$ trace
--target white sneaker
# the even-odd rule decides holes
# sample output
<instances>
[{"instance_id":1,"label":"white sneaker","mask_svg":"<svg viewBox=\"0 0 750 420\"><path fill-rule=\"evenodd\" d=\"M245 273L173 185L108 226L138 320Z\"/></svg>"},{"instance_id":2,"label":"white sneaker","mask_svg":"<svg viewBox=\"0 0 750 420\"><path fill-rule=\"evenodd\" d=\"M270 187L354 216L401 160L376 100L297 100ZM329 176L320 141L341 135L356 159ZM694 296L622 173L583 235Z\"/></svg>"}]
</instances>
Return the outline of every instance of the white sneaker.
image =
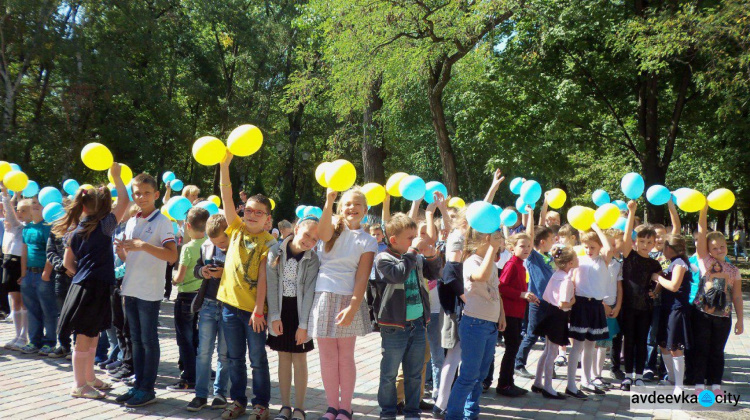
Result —
<instances>
[{"instance_id":1,"label":"white sneaker","mask_svg":"<svg viewBox=\"0 0 750 420\"><path fill-rule=\"evenodd\" d=\"M10 350L14 350L15 349L16 341L20 338L18 337L17 337L13 339L4 344L3 348Z\"/></svg>"},{"instance_id":2,"label":"white sneaker","mask_svg":"<svg viewBox=\"0 0 750 420\"><path fill-rule=\"evenodd\" d=\"M12 351L13 350L19 351L28 344L27 340L21 337L17 338L13 345Z\"/></svg>"}]
</instances>

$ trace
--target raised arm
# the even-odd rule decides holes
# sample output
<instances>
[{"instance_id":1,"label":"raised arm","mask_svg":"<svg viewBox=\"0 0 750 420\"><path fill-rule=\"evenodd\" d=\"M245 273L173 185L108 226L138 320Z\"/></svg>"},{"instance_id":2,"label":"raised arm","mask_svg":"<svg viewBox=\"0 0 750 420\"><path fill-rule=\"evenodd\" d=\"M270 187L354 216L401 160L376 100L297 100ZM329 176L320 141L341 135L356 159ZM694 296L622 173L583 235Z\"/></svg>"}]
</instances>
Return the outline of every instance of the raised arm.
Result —
<instances>
[{"instance_id":1,"label":"raised arm","mask_svg":"<svg viewBox=\"0 0 750 420\"><path fill-rule=\"evenodd\" d=\"M333 236L334 231L333 214L333 206L338 193L328 187L327 191L326 200L318 227L319 239L324 243L329 241Z\"/></svg>"},{"instance_id":2,"label":"raised arm","mask_svg":"<svg viewBox=\"0 0 750 420\"><path fill-rule=\"evenodd\" d=\"M530 205L526 205L526 210L528 214L527 221L531 222L526 226L526 233L530 236L531 240L531 244L533 245L534 241L534 235L535 227L533 221L534 221L533 214L533 210Z\"/></svg>"},{"instance_id":3,"label":"raised arm","mask_svg":"<svg viewBox=\"0 0 750 420\"><path fill-rule=\"evenodd\" d=\"M539 225L542 226L546 226L546 225L545 221L548 210L548 195L549 191L548 191L544 193L544 198L542 206L540 210L539 221Z\"/></svg>"},{"instance_id":4,"label":"raised arm","mask_svg":"<svg viewBox=\"0 0 750 420\"><path fill-rule=\"evenodd\" d=\"M634 228L635 218L635 212L637 208L637 203L632 200L627 203L628 211L628 216L626 228L623 235L623 247L622 251L623 257L627 258L632 250L633 246L632 233Z\"/></svg>"},{"instance_id":5,"label":"raised arm","mask_svg":"<svg viewBox=\"0 0 750 420\"><path fill-rule=\"evenodd\" d=\"M432 244L436 243L438 238L437 231L435 227L434 218L434 212L438 204L434 201L428 205L425 212L426 233L430 240Z\"/></svg>"},{"instance_id":6,"label":"raised arm","mask_svg":"<svg viewBox=\"0 0 750 420\"><path fill-rule=\"evenodd\" d=\"M601 229L596 223L592 223L592 229L596 232L599 239L602 244L602 247L600 251L600 255L604 258L606 263L608 264L612 258L614 252L607 237Z\"/></svg>"},{"instance_id":7,"label":"raised arm","mask_svg":"<svg viewBox=\"0 0 750 420\"><path fill-rule=\"evenodd\" d=\"M169 200L171 198L172 190L170 184L171 183L166 183L166 190L165 194L163 198L163 203L166 204Z\"/></svg>"},{"instance_id":8,"label":"raised arm","mask_svg":"<svg viewBox=\"0 0 750 420\"><path fill-rule=\"evenodd\" d=\"M423 199L419 199L413 201L409 212L408 215L412 220L417 221L419 213L419 209L422 201L423 201Z\"/></svg>"},{"instance_id":9,"label":"raised arm","mask_svg":"<svg viewBox=\"0 0 750 420\"><path fill-rule=\"evenodd\" d=\"M384 200L382 204L382 214L381 219L383 224L387 223L390 219L391 214L390 213L390 200L391 198L390 194L386 193Z\"/></svg>"},{"instance_id":10,"label":"raised arm","mask_svg":"<svg viewBox=\"0 0 750 420\"><path fill-rule=\"evenodd\" d=\"M4 185L0 180L0 190L2 191L3 209L4 207L5 218L8 222L12 229L13 228L20 226L20 222L17 218L14 205L9 196L8 191Z\"/></svg>"},{"instance_id":11,"label":"raised arm","mask_svg":"<svg viewBox=\"0 0 750 420\"><path fill-rule=\"evenodd\" d=\"M110 171L115 182L114 182L118 196L117 197L116 205L112 212L115 216L118 223L123 219L125 213L129 207L130 202L126 187L121 177L121 165L115 161L111 166Z\"/></svg>"},{"instance_id":12,"label":"raised arm","mask_svg":"<svg viewBox=\"0 0 750 420\"><path fill-rule=\"evenodd\" d=\"M672 227L672 235L679 235L681 232L681 222L674 202L670 199L668 202L668 208L670 216Z\"/></svg>"},{"instance_id":13,"label":"raised arm","mask_svg":"<svg viewBox=\"0 0 750 420\"><path fill-rule=\"evenodd\" d=\"M471 274L470 279L473 282L488 282L492 273L494 272L495 266L495 256L499 248L500 244L498 240L492 239L483 259L479 269ZM493 234L498 238L500 237Z\"/></svg>"},{"instance_id":14,"label":"raised arm","mask_svg":"<svg viewBox=\"0 0 750 420\"><path fill-rule=\"evenodd\" d=\"M502 176L502 171L499 169L497 169L494 174L492 183L485 197L484 201L491 203L493 202L495 196L498 189L500 185L504 180L504 176Z\"/></svg>"},{"instance_id":15,"label":"raised arm","mask_svg":"<svg viewBox=\"0 0 750 420\"><path fill-rule=\"evenodd\" d=\"M696 253L699 259L703 259L708 256L707 237L707 218L708 204L706 203L704 207L700 212L699 217L698 228L695 240L696 242Z\"/></svg>"},{"instance_id":16,"label":"raised arm","mask_svg":"<svg viewBox=\"0 0 750 420\"><path fill-rule=\"evenodd\" d=\"M232 160L233 156L231 152L227 151L224 159L220 164L220 193L226 220L228 225L231 226L233 222L238 216L234 203L232 193L231 182L229 172L229 166Z\"/></svg>"}]
</instances>

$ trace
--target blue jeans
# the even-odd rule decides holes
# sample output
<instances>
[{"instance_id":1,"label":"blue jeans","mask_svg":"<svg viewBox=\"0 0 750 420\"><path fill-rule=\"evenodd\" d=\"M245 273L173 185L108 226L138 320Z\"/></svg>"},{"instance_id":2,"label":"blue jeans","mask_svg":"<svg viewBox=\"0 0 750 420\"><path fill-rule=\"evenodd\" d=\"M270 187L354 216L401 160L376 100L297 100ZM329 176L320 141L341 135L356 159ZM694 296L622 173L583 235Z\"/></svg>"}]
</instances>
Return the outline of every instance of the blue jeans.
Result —
<instances>
[{"instance_id":1,"label":"blue jeans","mask_svg":"<svg viewBox=\"0 0 750 420\"><path fill-rule=\"evenodd\" d=\"M208 391L211 372L211 362L218 335L218 357L216 377L213 386L215 395L227 396L227 385L229 378L226 344L222 326L222 308L218 302L214 300L205 299L199 312L198 321L199 346L197 355L195 389L197 398L208 398Z\"/></svg>"},{"instance_id":2,"label":"blue jeans","mask_svg":"<svg viewBox=\"0 0 750 420\"><path fill-rule=\"evenodd\" d=\"M446 420L475 419L479 418L479 399L482 393L482 381L486 375L491 362L494 358L498 327L497 323L479 319L464 315L459 324L459 335L462 349L461 364L459 370L459 375L451 391L447 406Z\"/></svg>"},{"instance_id":3,"label":"blue jeans","mask_svg":"<svg viewBox=\"0 0 750 420\"><path fill-rule=\"evenodd\" d=\"M27 271L26 275L23 279L20 287L22 296L23 303L28 311L28 323L30 342L37 347L41 347L47 345L54 348L57 341L56 333L57 333L58 308L55 293L55 285L53 281L44 281L41 277L41 273L34 273Z\"/></svg>"},{"instance_id":4,"label":"blue jeans","mask_svg":"<svg viewBox=\"0 0 750 420\"><path fill-rule=\"evenodd\" d=\"M430 323L427 327L427 337L430 345L431 363L431 368L433 392L432 394L433 398L437 398L438 390L439 392L441 370L445 357L445 352L442 346L441 336L442 322L442 317L440 313L430 313Z\"/></svg>"},{"instance_id":5,"label":"blue jeans","mask_svg":"<svg viewBox=\"0 0 750 420\"><path fill-rule=\"evenodd\" d=\"M125 295L125 312L129 325L132 343L133 365L135 376L134 388L150 393L154 393L154 387L157 375L160 356L160 347L158 339L157 325L161 300L157 301L147 301Z\"/></svg>"},{"instance_id":6,"label":"blue jeans","mask_svg":"<svg viewBox=\"0 0 750 420\"><path fill-rule=\"evenodd\" d=\"M378 402L381 409L380 416L396 418L397 412L397 402L396 380L399 366L403 366L404 380L405 405L403 411L406 418L420 418L419 404L421 397L422 366L424 362L426 341L424 320L420 318L412 321L407 321L404 328L380 326L382 357L380 367L380 383L378 393Z\"/></svg>"},{"instance_id":7,"label":"blue jeans","mask_svg":"<svg viewBox=\"0 0 750 420\"><path fill-rule=\"evenodd\" d=\"M182 292L177 295L174 307L174 322L179 355L183 368L183 374L182 379L186 381L190 384L194 384L196 380L196 358L198 334L197 327L197 315L191 311L191 304L193 299L198 293L186 293Z\"/></svg>"},{"instance_id":8,"label":"blue jeans","mask_svg":"<svg viewBox=\"0 0 750 420\"><path fill-rule=\"evenodd\" d=\"M529 304L527 307L528 321L526 327L526 333L523 338L515 359L515 369L525 368L530 350L531 350L533 345L538 341L538 336L533 333L537 326L539 321L540 321L538 316L539 308L539 304Z\"/></svg>"},{"instance_id":9,"label":"blue jeans","mask_svg":"<svg viewBox=\"0 0 750 420\"><path fill-rule=\"evenodd\" d=\"M268 408L270 400L270 373L265 346L266 345L267 331L265 330L259 333L254 332L250 323L252 313L224 304L222 315L222 325L227 347L227 363L231 382L230 395L231 399L247 407L247 398L245 394L247 386L247 368L245 359L246 349L249 353L252 373L252 381L253 397L251 401L252 405L261 405Z\"/></svg>"}]
</instances>

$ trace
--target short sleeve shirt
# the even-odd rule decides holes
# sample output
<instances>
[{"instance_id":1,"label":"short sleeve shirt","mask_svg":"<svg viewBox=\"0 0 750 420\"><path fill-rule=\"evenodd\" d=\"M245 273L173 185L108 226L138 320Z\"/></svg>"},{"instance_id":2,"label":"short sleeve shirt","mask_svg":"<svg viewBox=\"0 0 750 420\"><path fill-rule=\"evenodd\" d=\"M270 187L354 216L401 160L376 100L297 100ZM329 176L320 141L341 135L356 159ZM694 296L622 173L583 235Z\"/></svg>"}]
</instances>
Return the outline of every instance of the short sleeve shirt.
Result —
<instances>
[{"instance_id":1,"label":"short sleeve shirt","mask_svg":"<svg viewBox=\"0 0 750 420\"><path fill-rule=\"evenodd\" d=\"M77 271L71 283L80 283L86 281L98 281L113 285L115 279L114 264L114 254L111 247L112 237L117 226L116 216L111 213L98 222L98 226L87 237L79 233L83 228L82 224L90 219L84 218L77 228L66 236L66 242L77 259Z\"/></svg>"},{"instance_id":2,"label":"short sleeve shirt","mask_svg":"<svg viewBox=\"0 0 750 420\"><path fill-rule=\"evenodd\" d=\"M662 271L660 263L652 258L640 256L636 251L631 251L623 262L623 307L639 310L647 310L651 308L652 303L648 293L654 288L654 283L651 279L651 275Z\"/></svg>"},{"instance_id":3,"label":"short sleeve shirt","mask_svg":"<svg viewBox=\"0 0 750 420\"><path fill-rule=\"evenodd\" d=\"M195 292L200 289L202 283L202 279L199 279L194 276L193 270L200 258L200 253L201 247L206 240L206 238L204 237L199 239L194 239L182 247L179 263L180 265L185 267L185 274L182 282L178 287L178 291L185 293Z\"/></svg>"},{"instance_id":4,"label":"short sleeve shirt","mask_svg":"<svg viewBox=\"0 0 750 420\"><path fill-rule=\"evenodd\" d=\"M317 251L321 262L319 275L316 285L316 292L328 292L347 296L353 294L355 282L355 276L362 254L370 252L374 254L378 252L378 245L376 240L362 229L351 230L344 225L344 229L329 252L325 250L325 243L321 242Z\"/></svg>"},{"instance_id":5,"label":"short sleeve shirt","mask_svg":"<svg viewBox=\"0 0 750 420\"><path fill-rule=\"evenodd\" d=\"M733 287L734 281L741 278L737 267L725 261L719 261L709 255L707 258L698 260L701 276L700 285L697 292L695 300L695 306L702 312L716 316L725 317L731 316L732 308ZM721 308L712 308L708 307L711 294L723 291L725 295L725 305Z\"/></svg>"},{"instance_id":6,"label":"short sleeve shirt","mask_svg":"<svg viewBox=\"0 0 750 420\"><path fill-rule=\"evenodd\" d=\"M157 301L163 299L165 277L167 262L156 257L144 251L131 251L127 254L125 274L122 285L122 295L133 297L147 301ZM125 240L139 239L154 246L162 247L168 243L175 242L172 223L156 208L150 215L138 214L127 222L124 235Z\"/></svg>"},{"instance_id":7,"label":"short sleeve shirt","mask_svg":"<svg viewBox=\"0 0 750 420\"><path fill-rule=\"evenodd\" d=\"M561 270L556 270L552 275L543 294L543 300L558 308L561 302L570 302L574 296L575 290L573 279L575 274L575 270L571 270L567 273ZM564 311L568 311L572 308L568 308Z\"/></svg>"},{"instance_id":8,"label":"short sleeve shirt","mask_svg":"<svg viewBox=\"0 0 750 420\"><path fill-rule=\"evenodd\" d=\"M22 234L23 241L27 247L27 267L40 268L44 268L46 261L46 246L51 230L51 225L43 222L38 223L32 222L27 224L23 229Z\"/></svg>"}]
</instances>

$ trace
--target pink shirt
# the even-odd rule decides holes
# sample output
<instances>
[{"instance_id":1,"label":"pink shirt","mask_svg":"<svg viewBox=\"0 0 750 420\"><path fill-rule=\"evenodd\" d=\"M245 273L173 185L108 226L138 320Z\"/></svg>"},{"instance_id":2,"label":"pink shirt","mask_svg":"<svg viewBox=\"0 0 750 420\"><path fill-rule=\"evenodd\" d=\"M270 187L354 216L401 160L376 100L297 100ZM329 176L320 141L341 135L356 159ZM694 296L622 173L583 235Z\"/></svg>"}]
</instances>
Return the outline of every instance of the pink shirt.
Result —
<instances>
[{"instance_id":1,"label":"pink shirt","mask_svg":"<svg viewBox=\"0 0 750 420\"><path fill-rule=\"evenodd\" d=\"M575 270L571 270L567 273L561 270L556 270L551 277L543 295L543 299L550 304L558 308L562 302L570 302L575 294L574 278ZM564 310L569 312L570 308Z\"/></svg>"}]
</instances>

